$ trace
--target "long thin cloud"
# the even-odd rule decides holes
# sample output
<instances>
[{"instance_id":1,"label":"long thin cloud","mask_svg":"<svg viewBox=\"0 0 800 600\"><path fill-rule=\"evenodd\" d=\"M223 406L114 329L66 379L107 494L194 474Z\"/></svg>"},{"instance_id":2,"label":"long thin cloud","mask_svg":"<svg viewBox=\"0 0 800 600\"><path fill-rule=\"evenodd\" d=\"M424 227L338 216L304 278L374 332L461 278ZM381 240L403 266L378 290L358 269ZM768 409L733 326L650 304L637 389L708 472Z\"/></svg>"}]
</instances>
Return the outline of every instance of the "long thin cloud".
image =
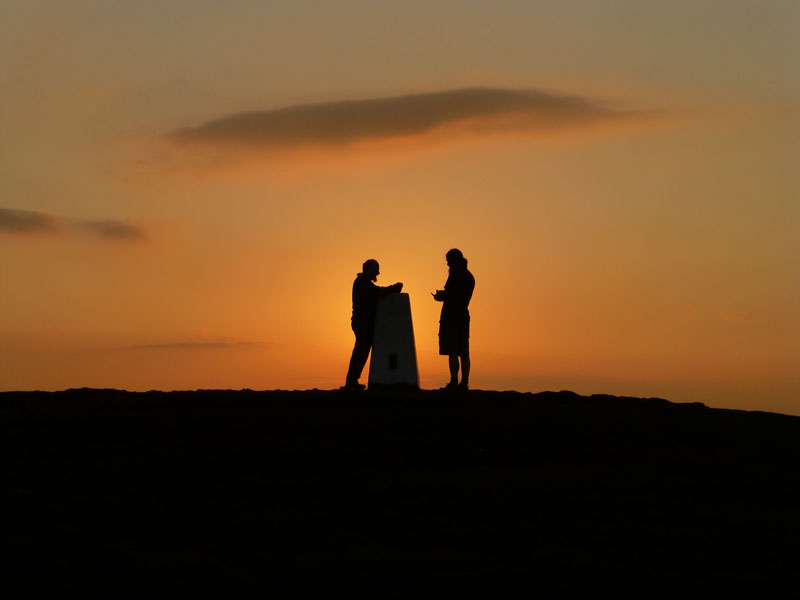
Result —
<instances>
[{"instance_id":1,"label":"long thin cloud","mask_svg":"<svg viewBox=\"0 0 800 600\"><path fill-rule=\"evenodd\" d=\"M27 235L78 230L87 232L95 236L108 240L133 241L146 239L146 232L139 226L125 221L113 220L82 220L74 221L46 213L37 211L8 209L0 208L0 232Z\"/></svg>"},{"instance_id":2,"label":"long thin cloud","mask_svg":"<svg viewBox=\"0 0 800 600\"><path fill-rule=\"evenodd\" d=\"M231 144L276 147L304 144L321 145L341 145L359 141L376 140L424 134L446 126L472 122L473 130L488 133L509 128L501 117L518 117L517 126L532 130L551 130L555 128L568 128L635 114L631 112L615 111L598 105L583 97L560 95L539 91L488 88L469 88L456 90L361 100L350 100L289 106L277 109L238 113L173 132L169 137L180 142L191 143Z\"/></svg>"},{"instance_id":3,"label":"long thin cloud","mask_svg":"<svg viewBox=\"0 0 800 600\"><path fill-rule=\"evenodd\" d=\"M235 348L249 346L259 345L259 342L177 342L175 343L161 343L134 345L120 347L119 349L130 350L160 350L164 349L168 350L185 349L208 349Z\"/></svg>"}]
</instances>

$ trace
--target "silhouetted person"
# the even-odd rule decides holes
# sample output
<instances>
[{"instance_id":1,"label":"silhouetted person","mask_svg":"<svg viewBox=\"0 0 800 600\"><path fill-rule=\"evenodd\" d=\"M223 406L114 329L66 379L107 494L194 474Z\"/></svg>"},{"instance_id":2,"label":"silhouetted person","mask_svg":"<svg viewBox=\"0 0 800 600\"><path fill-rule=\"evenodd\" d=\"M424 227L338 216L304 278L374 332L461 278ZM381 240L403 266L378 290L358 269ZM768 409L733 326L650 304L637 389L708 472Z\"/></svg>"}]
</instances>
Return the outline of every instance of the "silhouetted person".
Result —
<instances>
[{"instance_id":1,"label":"silhouetted person","mask_svg":"<svg viewBox=\"0 0 800 600\"><path fill-rule=\"evenodd\" d=\"M470 370L469 341L470 316L468 308L475 286L475 279L467 267L467 261L459 249L450 249L445 256L449 270L449 275L443 290L437 290L433 296L435 300L443 302L440 319L439 338L439 355L448 355L451 380L443 389L468 389L468 383ZM461 383L458 382L459 358L461 371Z\"/></svg>"},{"instance_id":2,"label":"silhouetted person","mask_svg":"<svg viewBox=\"0 0 800 600\"><path fill-rule=\"evenodd\" d=\"M353 285L352 294L353 312L351 320L351 325L355 335L355 344L352 353L346 378L345 389L366 389L364 385L358 382L369 355L373 342L376 310L378 301L384 295L401 291L403 284L399 282L387 287L379 287L373 283L379 274L379 263L372 258L363 263L362 272L357 275Z\"/></svg>"}]
</instances>

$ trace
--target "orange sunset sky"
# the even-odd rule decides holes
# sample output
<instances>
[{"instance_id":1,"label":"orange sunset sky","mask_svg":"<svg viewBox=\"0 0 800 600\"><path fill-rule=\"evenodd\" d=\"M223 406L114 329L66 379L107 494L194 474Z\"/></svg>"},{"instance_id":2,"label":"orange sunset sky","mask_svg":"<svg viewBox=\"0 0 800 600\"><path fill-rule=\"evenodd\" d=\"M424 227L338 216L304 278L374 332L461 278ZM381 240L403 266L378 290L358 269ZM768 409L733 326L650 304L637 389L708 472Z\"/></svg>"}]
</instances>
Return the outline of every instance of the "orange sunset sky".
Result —
<instances>
[{"instance_id":1,"label":"orange sunset sky","mask_svg":"<svg viewBox=\"0 0 800 600\"><path fill-rule=\"evenodd\" d=\"M135 389L329 389L342 385L353 341L349 324L351 282L366 258L380 260L382 286L402 281L411 298L422 387L439 387L448 380L446 360L437 353L438 304L428 295L446 281L445 251L454 246L464 251L477 282L472 309L472 388L622 394L800 414L800 202L800 69L800 3L793 0L426 1L72 1L0 0L0 390L54 390L81 386Z\"/></svg>"}]
</instances>

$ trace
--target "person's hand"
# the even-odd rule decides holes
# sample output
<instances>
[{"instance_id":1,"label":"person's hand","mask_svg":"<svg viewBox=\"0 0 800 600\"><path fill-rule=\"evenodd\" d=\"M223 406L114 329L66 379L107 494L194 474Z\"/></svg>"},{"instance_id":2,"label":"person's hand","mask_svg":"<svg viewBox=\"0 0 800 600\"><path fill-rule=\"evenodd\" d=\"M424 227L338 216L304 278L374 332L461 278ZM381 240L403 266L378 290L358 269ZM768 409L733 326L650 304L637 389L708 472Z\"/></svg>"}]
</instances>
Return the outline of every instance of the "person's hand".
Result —
<instances>
[{"instance_id":1,"label":"person's hand","mask_svg":"<svg viewBox=\"0 0 800 600\"><path fill-rule=\"evenodd\" d=\"M434 300L439 301L443 301L443 297L444 291L442 290L436 290L436 292L431 294L432 295Z\"/></svg>"},{"instance_id":2,"label":"person's hand","mask_svg":"<svg viewBox=\"0 0 800 600\"><path fill-rule=\"evenodd\" d=\"M399 292L401 291L403 287L403 283L402 282L398 282L393 286L395 287L397 292Z\"/></svg>"}]
</instances>

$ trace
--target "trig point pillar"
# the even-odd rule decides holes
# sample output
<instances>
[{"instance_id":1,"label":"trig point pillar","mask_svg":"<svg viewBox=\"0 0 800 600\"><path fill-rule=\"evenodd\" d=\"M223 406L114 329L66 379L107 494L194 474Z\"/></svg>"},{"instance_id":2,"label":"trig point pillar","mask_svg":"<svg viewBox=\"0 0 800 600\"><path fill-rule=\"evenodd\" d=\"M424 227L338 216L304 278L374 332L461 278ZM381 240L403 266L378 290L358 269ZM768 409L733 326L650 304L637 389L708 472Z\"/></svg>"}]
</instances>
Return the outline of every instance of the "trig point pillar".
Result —
<instances>
[{"instance_id":1,"label":"trig point pillar","mask_svg":"<svg viewBox=\"0 0 800 600\"><path fill-rule=\"evenodd\" d=\"M385 386L397 386L419 388L419 379L409 295L405 293L393 293L380 298L377 307L374 336L370 364L368 385L370 389Z\"/></svg>"}]
</instances>

